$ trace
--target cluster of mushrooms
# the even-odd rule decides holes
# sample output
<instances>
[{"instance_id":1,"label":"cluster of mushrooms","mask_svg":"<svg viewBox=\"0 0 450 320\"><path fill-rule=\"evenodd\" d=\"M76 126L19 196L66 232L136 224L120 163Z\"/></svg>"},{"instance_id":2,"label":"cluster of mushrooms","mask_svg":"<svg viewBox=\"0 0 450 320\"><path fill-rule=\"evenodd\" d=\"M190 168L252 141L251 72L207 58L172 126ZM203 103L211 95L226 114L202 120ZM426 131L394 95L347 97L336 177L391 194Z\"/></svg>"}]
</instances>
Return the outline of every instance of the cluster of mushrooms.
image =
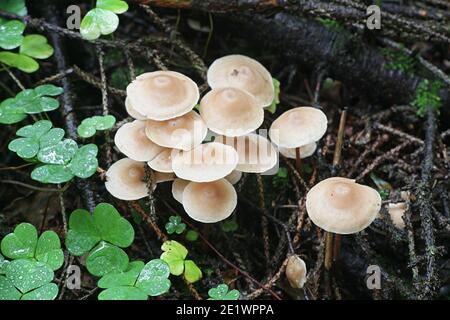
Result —
<instances>
[{"instance_id":1,"label":"cluster of mushrooms","mask_svg":"<svg viewBox=\"0 0 450 320\"><path fill-rule=\"evenodd\" d=\"M321 110L311 107L298 107L285 112L272 123L269 132L270 140L254 132L262 125L264 118L264 108L270 106L275 97L272 77L266 68L254 59L240 55L230 55L218 59L212 63L207 74L207 80L211 90L200 99L199 89L195 82L181 73L170 71L156 71L140 75L127 86L126 111L135 120L120 127L115 136L115 145L126 157L111 165L106 174L106 188L114 197L124 200L136 200L148 196L148 188L144 179L147 165L152 169L155 184L166 181L173 181L172 194L192 219L205 223L214 223L225 219L231 215L237 204L237 195L233 185L239 181L243 173L265 173L278 165L278 151L287 158L300 159L310 156L316 151L317 143L327 131L327 117ZM382 202L378 191L345 178L333 177L317 183L307 194L306 206L309 217L316 225L330 233L349 234L364 230L377 216ZM293 287L302 288L306 278L306 265L300 257L295 255L289 258L286 270L286 276ZM214 136L213 142L206 137Z\"/></svg>"}]
</instances>

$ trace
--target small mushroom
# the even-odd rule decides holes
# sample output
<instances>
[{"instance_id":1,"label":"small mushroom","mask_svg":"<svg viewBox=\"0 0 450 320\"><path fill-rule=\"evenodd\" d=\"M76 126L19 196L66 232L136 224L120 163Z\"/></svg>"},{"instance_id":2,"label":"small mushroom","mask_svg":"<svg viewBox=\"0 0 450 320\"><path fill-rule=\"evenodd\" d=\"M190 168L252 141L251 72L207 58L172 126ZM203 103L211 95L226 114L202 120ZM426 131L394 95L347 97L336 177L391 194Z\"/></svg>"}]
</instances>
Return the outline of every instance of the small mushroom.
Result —
<instances>
[{"instance_id":1,"label":"small mushroom","mask_svg":"<svg viewBox=\"0 0 450 320\"><path fill-rule=\"evenodd\" d=\"M317 146L316 142L314 142L300 147L300 158L303 159L309 157L314 154L317 148ZM296 159L296 148L286 148L280 147L279 150L280 153L287 158L294 159Z\"/></svg>"},{"instance_id":2,"label":"small mushroom","mask_svg":"<svg viewBox=\"0 0 450 320\"><path fill-rule=\"evenodd\" d=\"M209 86L213 89L224 87L235 87L246 91L253 95L258 101L259 105L265 107L270 105L274 98L274 89L272 77L268 70L259 62L246 56L240 55L228 55L214 61L208 69L207 78Z\"/></svg>"},{"instance_id":3,"label":"small mushroom","mask_svg":"<svg viewBox=\"0 0 450 320\"><path fill-rule=\"evenodd\" d=\"M367 186L356 183L354 180L340 177L333 177L322 181L317 184L307 193L306 202L306 208L309 216L313 223L326 231L338 234L351 234L356 233L364 229L371 224L379 212L381 207L381 198L378 192L374 189Z\"/></svg>"},{"instance_id":4,"label":"small mushroom","mask_svg":"<svg viewBox=\"0 0 450 320\"><path fill-rule=\"evenodd\" d=\"M177 153L172 154L172 167L177 177L187 180L198 182L207 182L217 180L223 178L232 172L236 168L238 161L238 154L232 147L216 142L212 142L210 143L202 144L189 151L180 151Z\"/></svg>"},{"instance_id":5,"label":"small mushroom","mask_svg":"<svg viewBox=\"0 0 450 320\"><path fill-rule=\"evenodd\" d=\"M403 230L405 227L405 223L403 219L405 213L407 209L407 204L404 202L401 202L397 203L389 203L388 208L388 212L393 223L396 227Z\"/></svg>"},{"instance_id":6,"label":"small mushroom","mask_svg":"<svg viewBox=\"0 0 450 320\"><path fill-rule=\"evenodd\" d=\"M207 127L200 115L194 111L191 111L184 115L169 120L161 121L148 120L146 123L146 133L149 138L160 146L185 150L189 150L201 144L207 133Z\"/></svg>"},{"instance_id":7,"label":"small mushroom","mask_svg":"<svg viewBox=\"0 0 450 320\"><path fill-rule=\"evenodd\" d=\"M180 203L182 203L183 197L183 193L185 188L190 182L190 181L178 178L174 180L172 184L172 194L175 200L176 200Z\"/></svg>"},{"instance_id":8,"label":"small mushroom","mask_svg":"<svg viewBox=\"0 0 450 320\"><path fill-rule=\"evenodd\" d=\"M327 117L321 110L311 107L298 107L287 111L277 118L272 124L269 131L269 135L273 143L275 143L278 147L289 148L298 148L320 140L327 130Z\"/></svg>"},{"instance_id":9,"label":"small mushroom","mask_svg":"<svg viewBox=\"0 0 450 320\"><path fill-rule=\"evenodd\" d=\"M203 119L210 130L218 134L222 134L228 136L239 136L247 134L257 129L263 123L264 117L264 111L255 98L245 91L235 88L221 88L214 89L207 93L202 99L200 103L200 114Z\"/></svg>"},{"instance_id":10,"label":"small mushroom","mask_svg":"<svg viewBox=\"0 0 450 320\"><path fill-rule=\"evenodd\" d=\"M184 189L182 198L183 202L183 206L187 214L194 220L205 223L213 223L218 222L227 218L232 214L237 204L237 194L232 184L225 179L222 179L204 183L190 182Z\"/></svg>"},{"instance_id":11,"label":"small mushroom","mask_svg":"<svg viewBox=\"0 0 450 320\"><path fill-rule=\"evenodd\" d=\"M239 182L242 177L242 171L234 170L228 175L224 178L231 183L233 185L234 185L238 182Z\"/></svg>"},{"instance_id":12,"label":"small mushroom","mask_svg":"<svg viewBox=\"0 0 450 320\"><path fill-rule=\"evenodd\" d=\"M288 259L285 272L287 280L292 288L297 288L299 289L303 287L306 282L307 270L305 262L297 255L291 255Z\"/></svg>"},{"instance_id":13,"label":"small mushroom","mask_svg":"<svg viewBox=\"0 0 450 320\"><path fill-rule=\"evenodd\" d=\"M138 161L149 161L151 160L164 150L164 148L156 144L149 139L148 138L145 133L145 121L136 120L134 121L123 125L117 130L114 141L118 149L129 158Z\"/></svg>"},{"instance_id":14,"label":"small mushroom","mask_svg":"<svg viewBox=\"0 0 450 320\"><path fill-rule=\"evenodd\" d=\"M146 120L147 118L141 114L136 111L131 104L129 98L126 98L125 101L125 107L128 114L133 118L137 120Z\"/></svg>"},{"instance_id":15,"label":"small mushroom","mask_svg":"<svg viewBox=\"0 0 450 320\"><path fill-rule=\"evenodd\" d=\"M127 88L127 94L130 104L136 112L150 119L161 121L181 116L192 110L198 102L199 96L198 86L188 77L180 73L172 71L156 71L139 75Z\"/></svg>"},{"instance_id":16,"label":"small mushroom","mask_svg":"<svg viewBox=\"0 0 450 320\"><path fill-rule=\"evenodd\" d=\"M268 171L276 165L278 161L278 154L275 148L271 142L262 136L255 134L246 134L248 135L237 137L230 137L220 136L215 139L215 141L231 146L237 151L239 158L238 164L235 170L251 173L260 173Z\"/></svg>"},{"instance_id":17,"label":"small mushroom","mask_svg":"<svg viewBox=\"0 0 450 320\"><path fill-rule=\"evenodd\" d=\"M158 172L165 173L171 173L173 172L172 165L172 150L174 149L166 149L160 153L155 157L151 160L147 162L148 166L152 169Z\"/></svg>"},{"instance_id":18,"label":"small mushroom","mask_svg":"<svg viewBox=\"0 0 450 320\"><path fill-rule=\"evenodd\" d=\"M144 181L145 173L145 163L136 161L128 158L123 158L112 164L106 173L106 179L105 186L109 193L116 198L123 200L137 200L146 197L148 193L147 187Z\"/></svg>"}]
</instances>

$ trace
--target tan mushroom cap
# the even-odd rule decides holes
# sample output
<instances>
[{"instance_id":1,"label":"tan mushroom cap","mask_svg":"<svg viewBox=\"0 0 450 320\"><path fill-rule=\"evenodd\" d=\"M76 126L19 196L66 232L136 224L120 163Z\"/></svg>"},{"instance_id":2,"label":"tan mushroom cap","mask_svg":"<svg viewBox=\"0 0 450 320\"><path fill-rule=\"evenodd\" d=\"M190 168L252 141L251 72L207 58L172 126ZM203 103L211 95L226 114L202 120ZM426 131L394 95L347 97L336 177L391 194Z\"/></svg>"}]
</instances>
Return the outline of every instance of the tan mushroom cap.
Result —
<instances>
[{"instance_id":1,"label":"tan mushroom cap","mask_svg":"<svg viewBox=\"0 0 450 320\"><path fill-rule=\"evenodd\" d=\"M248 135L237 137L228 137L222 136L216 137L215 141L231 146L237 151L239 158L238 164L235 170L251 173L260 173L268 171L276 165L278 161L278 155L276 150L272 143L264 137L256 134L248 134Z\"/></svg>"},{"instance_id":2,"label":"tan mushroom cap","mask_svg":"<svg viewBox=\"0 0 450 320\"><path fill-rule=\"evenodd\" d=\"M270 105L274 98L274 89L272 77L268 70L259 62L246 56L240 55L228 55L214 61L208 69L207 78L209 86L213 89L223 87L235 87L246 91L253 95L258 101L259 105L264 107Z\"/></svg>"},{"instance_id":3,"label":"tan mushroom cap","mask_svg":"<svg viewBox=\"0 0 450 320\"><path fill-rule=\"evenodd\" d=\"M148 191L145 181L144 183L145 171L145 163L136 161L128 158L123 158L112 164L106 173L106 179L105 186L109 193L116 198L123 200L135 200L147 197Z\"/></svg>"},{"instance_id":4,"label":"tan mushroom cap","mask_svg":"<svg viewBox=\"0 0 450 320\"><path fill-rule=\"evenodd\" d=\"M125 100L125 107L128 114L133 118L137 120L146 120L147 118L141 114L136 111L131 104L129 99L128 96Z\"/></svg>"},{"instance_id":5,"label":"tan mushroom cap","mask_svg":"<svg viewBox=\"0 0 450 320\"><path fill-rule=\"evenodd\" d=\"M189 151L181 151L172 155L172 167L177 177L187 180L198 182L207 182L220 179L228 175L236 168L238 161L238 154L232 147L216 142L203 144Z\"/></svg>"},{"instance_id":6,"label":"tan mushroom cap","mask_svg":"<svg viewBox=\"0 0 450 320\"><path fill-rule=\"evenodd\" d=\"M166 149L160 153L155 157L151 160L147 162L148 166L152 169L159 172L164 173L171 173L173 172L172 165L172 149Z\"/></svg>"},{"instance_id":7,"label":"tan mushroom cap","mask_svg":"<svg viewBox=\"0 0 450 320\"><path fill-rule=\"evenodd\" d=\"M405 227L405 222L403 218L407 209L407 204L404 202L401 202L397 203L389 203L388 208L388 212L393 223L396 227L400 229L404 229Z\"/></svg>"},{"instance_id":8,"label":"tan mushroom cap","mask_svg":"<svg viewBox=\"0 0 450 320\"><path fill-rule=\"evenodd\" d=\"M239 182L242 177L243 173L241 172L243 171L233 170L230 174L224 177L224 178L228 181L233 185L234 185Z\"/></svg>"},{"instance_id":9,"label":"tan mushroom cap","mask_svg":"<svg viewBox=\"0 0 450 320\"><path fill-rule=\"evenodd\" d=\"M164 150L164 148L156 144L149 139L148 138L145 133L145 121L135 120L135 121L122 125L117 131L115 137L115 144L120 151L128 157L137 161L147 161L151 160Z\"/></svg>"},{"instance_id":10,"label":"tan mushroom cap","mask_svg":"<svg viewBox=\"0 0 450 320\"><path fill-rule=\"evenodd\" d=\"M264 110L253 96L243 90L228 87L224 88L214 89L207 93L202 99L200 103L200 114L203 119L210 130L216 133L228 136L242 136L255 130L263 123L264 117Z\"/></svg>"},{"instance_id":11,"label":"tan mushroom cap","mask_svg":"<svg viewBox=\"0 0 450 320\"><path fill-rule=\"evenodd\" d=\"M207 127L200 115L194 111L190 111L185 115L168 120L162 121L147 120L146 125L146 134L151 140L161 146L185 150L189 150L201 144L207 133Z\"/></svg>"},{"instance_id":12,"label":"tan mushroom cap","mask_svg":"<svg viewBox=\"0 0 450 320\"><path fill-rule=\"evenodd\" d=\"M199 96L199 91L197 85L191 79L180 73L172 71L156 71L139 75L135 80L128 85L127 90L129 101L135 111L140 114L150 119L161 121L166 120L183 115L192 110L198 102Z\"/></svg>"},{"instance_id":13,"label":"tan mushroom cap","mask_svg":"<svg viewBox=\"0 0 450 320\"><path fill-rule=\"evenodd\" d=\"M306 207L308 215L314 224L327 231L338 234L351 234L356 233L364 229L371 224L376 217L381 207L381 198L378 192L374 189L364 185L358 184L352 179L337 177L333 177L322 181L315 185L308 193L306 199Z\"/></svg>"},{"instance_id":14,"label":"tan mushroom cap","mask_svg":"<svg viewBox=\"0 0 450 320\"><path fill-rule=\"evenodd\" d=\"M291 255L288 259L285 272L287 280L288 280L291 287L296 288L302 288L306 282L307 270L305 262L297 255Z\"/></svg>"},{"instance_id":15,"label":"tan mushroom cap","mask_svg":"<svg viewBox=\"0 0 450 320\"><path fill-rule=\"evenodd\" d=\"M314 142L300 147L300 158L303 159L309 157L314 154L317 148L317 144ZM286 148L280 147L279 150L280 153L287 158L294 159L296 159L296 148Z\"/></svg>"},{"instance_id":16,"label":"tan mushroom cap","mask_svg":"<svg viewBox=\"0 0 450 320\"><path fill-rule=\"evenodd\" d=\"M297 148L320 140L327 130L327 117L321 110L311 107L298 107L287 111L278 117L272 124L269 131L269 135L271 139L277 146L285 148Z\"/></svg>"},{"instance_id":17,"label":"tan mushroom cap","mask_svg":"<svg viewBox=\"0 0 450 320\"><path fill-rule=\"evenodd\" d=\"M174 180L172 184L172 194L175 200L176 200L180 203L182 203L183 197L183 193L185 188L190 182L190 181L178 178Z\"/></svg>"},{"instance_id":18,"label":"tan mushroom cap","mask_svg":"<svg viewBox=\"0 0 450 320\"><path fill-rule=\"evenodd\" d=\"M225 179L221 179L215 181L203 183L191 182L184 189L182 198L183 202L183 206L187 214L194 220L205 223L214 223L228 218L234 210L237 204L237 194L232 184Z\"/></svg>"}]
</instances>

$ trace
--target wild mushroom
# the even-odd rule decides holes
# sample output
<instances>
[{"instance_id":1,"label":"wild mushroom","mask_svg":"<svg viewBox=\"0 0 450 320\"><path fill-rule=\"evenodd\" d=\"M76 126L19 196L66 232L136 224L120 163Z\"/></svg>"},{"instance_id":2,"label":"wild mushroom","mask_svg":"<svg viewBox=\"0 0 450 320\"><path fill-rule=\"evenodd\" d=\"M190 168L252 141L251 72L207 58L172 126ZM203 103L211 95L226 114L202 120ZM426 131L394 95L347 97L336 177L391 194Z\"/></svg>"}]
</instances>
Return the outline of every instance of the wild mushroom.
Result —
<instances>
[{"instance_id":1,"label":"wild mushroom","mask_svg":"<svg viewBox=\"0 0 450 320\"><path fill-rule=\"evenodd\" d=\"M131 107L138 113L150 119L161 121L184 115L193 109L197 103L199 98L199 91L197 85L191 79L180 73L172 71L156 71L139 75L127 88L127 94Z\"/></svg>"},{"instance_id":2,"label":"wild mushroom","mask_svg":"<svg viewBox=\"0 0 450 320\"><path fill-rule=\"evenodd\" d=\"M117 130L114 141L117 147L123 154L132 159L138 161L149 161L151 160L164 150L164 148L156 144L149 139L148 138L145 133L145 121L136 120L134 121L123 125Z\"/></svg>"},{"instance_id":3,"label":"wild mushroom","mask_svg":"<svg viewBox=\"0 0 450 320\"><path fill-rule=\"evenodd\" d=\"M306 201L306 210L312 222L326 231L338 234L351 234L359 232L371 224L376 217L381 207L381 198L378 192L374 189L367 186L356 183L354 180L340 177L332 177L324 180L315 185L307 194Z\"/></svg>"},{"instance_id":4,"label":"wild mushroom","mask_svg":"<svg viewBox=\"0 0 450 320\"><path fill-rule=\"evenodd\" d=\"M268 171L276 165L278 161L278 154L271 142L262 136L255 134L246 134L248 135L237 137L230 137L220 136L215 139L215 141L231 146L237 151L239 158L238 164L235 170L251 173L260 173Z\"/></svg>"},{"instance_id":5,"label":"wild mushroom","mask_svg":"<svg viewBox=\"0 0 450 320\"><path fill-rule=\"evenodd\" d=\"M228 181L233 185L234 185L238 182L239 182L242 177L242 171L234 170L231 173L224 177L227 181Z\"/></svg>"},{"instance_id":6,"label":"wild mushroom","mask_svg":"<svg viewBox=\"0 0 450 320\"><path fill-rule=\"evenodd\" d=\"M173 172L172 165L172 150L174 149L166 149L160 153L155 157L151 160L147 162L148 166L152 169L158 172L167 173L171 173Z\"/></svg>"},{"instance_id":7,"label":"wild mushroom","mask_svg":"<svg viewBox=\"0 0 450 320\"><path fill-rule=\"evenodd\" d=\"M255 60L246 56L240 55L229 55L215 60L208 69L207 78L209 86L213 89L225 87L235 87L246 91L253 95L258 101L259 105L265 107L270 105L274 98L274 88L271 74L269 72L262 64Z\"/></svg>"},{"instance_id":8,"label":"wild mushroom","mask_svg":"<svg viewBox=\"0 0 450 320\"><path fill-rule=\"evenodd\" d=\"M287 148L298 148L320 140L327 130L327 117L321 110L311 107L298 107L287 111L277 118L272 124L269 131L269 135L273 143L280 147Z\"/></svg>"},{"instance_id":9,"label":"wild mushroom","mask_svg":"<svg viewBox=\"0 0 450 320\"><path fill-rule=\"evenodd\" d=\"M145 163L136 161L128 158L123 158L112 164L106 173L106 179L105 186L108 192L116 198L123 200L137 200L146 197L148 193L147 185L144 181L145 173Z\"/></svg>"},{"instance_id":10,"label":"wild mushroom","mask_svg":"<svg viewBox=\"0 0 450 320\"><path fill-rule=\"evenodd\" d=\"M182 198L183 202L183 206L187 214L194 220L205 223L214 223L228 218L234 210L237 204L237 194L232 184L225 179L221 179L215 181L203 183L191 182L184 189Z\"/></svg>"},{"instance_id":11,"label":"wild mushroom","mask_svg":"<svg viewBox=\"0 0 450 320\"><path fill-rule=\"evenodd\" d=\"M194 111L190 111L184 115L169 120L161 121L148 120L146 123L146 133L149 139L161 146L185 150L189 150L201 144L207 133L207 127L200 115Z\"/></svg>"},{"instance_id":12,"label":"wild mushroom","mask_svg":"<svg viewBox=\"0 0 450 320\"><path fill-rule=\"evenodd\" d=\"M232 147L216 142L212 142L210 143L202 144L189 151L180 151L177 153L172 154L172 167L177 177L187 180L198 182L207 182L220 179L228 175L236 168L238 161L238 154Z\"/></svg>"},{"instance_id":13,"label":"wild mushroom","mask_svg":"<svg viewBox=\"0 0 450 320\"><path fill-rule=\"evenodd\" d=\"M183 197L183 193L185 188L190 182L190 181L178 178L174 180L172 184L172 194L175 200L176 200L180 203L182 203Z\"/></svg>"},{"instance_id":14,"label":"wild mushroom","mask_svg":"<svg viewBox=\"0 0 450 320\"><path fill-rule=\"evenodd\" d=\"M203 119L210 130L218 134L222 134L228 136L239 136L247 134L257 129L262 124L264 117L264 111L255 98L245 91L235 88L221 88L214 89L207 93L202 99L200 103L200 114Z\"/></svg>"},{"instance_id":15,"label":"wild mushroom","mask_svg":"<svg viewBox=\"0 0 450 320\"><path fill-rule=\"evenodd\" d=\"M391 219L394 225L398 228L403 230L405 227L405 222L403 219L405 213L407 209L407 204L404 202L400 202L398 203L389 203L388 206L388 212Z\"/></svg>"},{"instance_id":16,"label":"wild mushroom","mask_svg":"<svg viewBox=\"0 0 450 320\"><path fill-rule=\"evenodd\" d=\"M305 262L297 255L291 255L288 259L285 272L287 280L292 288L297 288L299 289L303 287L306 282L307 270Z\"/></svg>"},{"instance_id":17,"label":"wild mushroom","mask_svg":"<svg viewBox=\"0 0 450 320\"><path fill-rule=\"evenodd\" d=\"M300 151L300 155L301 159L303 159L309 157L314 154L317 148L317 144L318 143L315 142L299 147ZM296 148L286 148L280 147L279 150L280 153L287 158L294 159L296 159Z\"/></svg>"},{"instance_id":18,"label":"wild mushroom","mask_svg":"<svg viewBox=\"0 0 450 320\"><path fill-rule=\"evenodd\" d=\"M129 98L126 98L125 101L125 107L128 114L133 118L137 120L146 120L147 118L141 114L136 111L131 104Z\"/></svg>"}]
</instances>

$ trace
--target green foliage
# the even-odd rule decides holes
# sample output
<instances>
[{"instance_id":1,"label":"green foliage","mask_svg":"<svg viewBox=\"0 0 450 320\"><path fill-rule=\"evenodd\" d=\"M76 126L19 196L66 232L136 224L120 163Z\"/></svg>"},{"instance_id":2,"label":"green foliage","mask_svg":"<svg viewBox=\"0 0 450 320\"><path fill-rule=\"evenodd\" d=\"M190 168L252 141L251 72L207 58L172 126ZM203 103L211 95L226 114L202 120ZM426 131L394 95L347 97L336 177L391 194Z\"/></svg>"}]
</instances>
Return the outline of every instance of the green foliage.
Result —
<instances>
[{"instance_id":1,"label":"green foliage","mask_svg":"<svg viewBox=\"0 0 450 320\"><path fill-rule=\"evenodd\" d=\"M19 54L12 52L3 51L1 52L0 53L0 63L2 63L8 66L16 68L24 72L28 73L32 73L38 70L39 69L39 65L34 59L29 57L25 55Z\"/></svg>"},{"instance_id":2,"label":"green foliage","mask_svg":"<svg viewBox=\"0 0 450 320\"><path fill-rule=\"evenodd\" d=\"M25 5L25 0L4 0L0 1L0 10L2 10L22 16L26 15L27 13L27 9Z\"/></svg>"},{"instance_id":3,"label":"green foliage","mask_svg":"<svg viewBox=\"0 0 450 320\"><path fill-rule=\"evenodd\" d=\"M165 228L169 235L170 234L174 234L172 233L180 234L184 232L186 228L186 224L182 223L181 221L181 217L179 216L171 216L169 217L169 221L170 222L166 223Z\"/></svg>"},{"instance_id":4,"label":"green foliage","mask_svg":"<svg viewBox=\"0 0 450 320\"><path fill-rule=\"evenodd\" d=\"M273 78L274 94L274 99L271 104L267 109L272 114L276 112L277 106L280 102L279 98L280 92L280 83L277 79Z\"/></svg>"},{"instance_id":5,"label":"green foliage","mask_svg":"<svg viewBox=\"0 0 450 320\"><path fill-rule=\"evenodd\" d=\"M88 211L81 209L77 209L70 215L69 222L69 230L66 239L66 246L70 253L76 256L80 256L88 253L87 260L87 268L90 273L96 276L102 276L111 272L124 272L128 266L128 257L125 252L121 249L130 246L134 238L134 230L130 223L120 215L120 214L112 205L105 203L97 204L92 217Z\"/></svg>"},{"instance_id":6,"label":"green foliage","mask_svg":"<svg viewBox=\"0 0 450 320\"><path fill-rule=\"evenodd\" d=\"M95 116L88 118L84 119L78 127L77 130L79 137L86 138L91 137L95 135L97 130L106 130L112 128L116 122L115 116L110 115L105 116Z\"/></svg>"},{"instance_id":7,"label":"green foliage","mask_svg":"<svg viewBox=\"0 0 450 320\"><path fill-rule=\"evenodd\" d=\"M0 245L2 254L13 261L8 261L0 254L0 300L52 300L58 295L58 289L57 285L51 282L55 276L53 271L60 268L63 264L64 260L64 256L59 238L55 232L51 231L45 231L38 237L37 230L33 225L26 223L21 223L14 230L14 232L7 235L3 238Z\"/></svg>"},{"instance_id":8,"label":"green foliage","mask_svg":"<svg viewBox=\"0 0 450 320\"><path fill-rule=\"evenodd\" d=\"M128 9L128 5L125 1L117 0L97 0L96 8L93 9L88 12L81 22L80 31L82 37L88 40L94 40L98 38L102 35L107 35L113 33L117 28L119 23L119 19L117 15L126 12Z\"/></svg>"},{"instance_id":9,"label":"green foliage","mask_svg":"<svg viewBox=\"0 0 450 320\"><path fill-rule=\"evenodd\" d=\"M327 18L321 18L319 17L315 19L329 29L333 31L340 31L345 28L343 26L339 21L333 19Z\"/></svg>"},{"instance_id":10,"label":"green foliage","mask_svg":"<svg viewBox=\"0 0 450 320\"><path fill-rule=\"evenodd\" d=\"M186 233L185 237L186 239L187 240L192 242L197 240L199 236L198 232L197 232L194 230L188 230Z\"/></svg>"},{"instance_id":11,"label":"green foliage","mask_svg":"<svg viewBox=\"0 0 450 320\"><path fill-rule=\"evenodd\" d=\"M426 79L420 82L416 89L415 95L411 105L417 109L417 114L422 117L426 112L427 108L430 108L438 113L441 106L442 106L442 102L440 97L439 92L444 86L441 81L430 81Z\"/></svg>"},{"instance_id":12,"label":"green foliage","mask_svg":"<svg viewBox=\"0 0 450 320\"><path fill-rule=\"evenodd\" d=\"M238 228L238 224L234 218L230 218L221 223L221 229L225 232L235 232Z\"/></svg>"},{"instance_id":13,"label":"green foliage","mask_svg":"<svg viewBox=\"0 0 450 320\"><path fill-rule=\"evenodd\" d=\"M276 176L273 177L272 182L274 188L281 190L286 189L289 184L288 172L287 168L283 167L280 167L277 172Z\"/></svg>"},{"instance_id":14,"label":"green foliage","mask_svg":"<svg viewBox=\"0 0 450 320\"><path fill-rule=\"evenodd\" d=\"M380 178L373 173L372 174L371 172L370 177L377 187L379 193L382 199L384 200L388 199L389 195L393 188L392 187L388 182Z\"/></svg>"},{"instance_id":15,"label":"green foliage","mask_svg":"<svg viewBox=\"0 0 450 320\"><path fill-rule=\"evenodd\" d=\"M211 288L208 292L208 294L210 298L207 300L238 300L240 296L240 295L239 291L234 289L229 291L228 285L224 284L219 284L216 288Z\"/></svg>"},{"instance_id":16,"label":"green foliage","mask_svg":"<svg viewBox=\"0 0 450 320\"><path fill-rule=\"evenodd\" d=\"M63 92L63 88L48 84L39 86L33 89L27 89L20 92L15 97L4 100L0 105L0 123L5 124L11 124L19 122L26 118L26 114L34 114L51 111L57 109L59 106L59 101L52 97L59 95Z\"/></svg>"},{"instance_id":17,"label":"green foliage","mask_svg":"<svg viewBox=\"0 0 450 320\"><path fill-rule=\"evenodd\" d=\"M386 66L387 69L399 71L412 75L416 68L416 60L412 57L406 54L401 51L388 48L381 49L384 56L387 58L388 62Z\"/></svg>"},{"instance_id":18,"label":"green foliage","mask_svg":"<svg viewBox=\"0 0 450 320\"><path fill-rule=\"evenodd\" d=\"M22 34L25 29L25 25L21 21L17 20L8 21L0 22L0 47L7 50L15 49L21 45L24 39Z\"/></svg>"},{"instance_id":19,"label":"green foliage","mask_svg":"<svg viewBox=\"0 0 450 320\"><path fill-rule=\"evenodd\" d=\"M189 251L181 244L173 240L168 241L164 242L161 248L163 251L161 258L163 260L168 264L170 269L170 273L177 276L184 274L184 276L187 281L192 283L198 281L202 276L202 272L195 263L191 260L185 260Z\"/></svg>"},{"instance_id":20,"label":"green foliage","mask_svg":"<svg viewBox=\"0 0 450 320\"><path fill-rule=\"evenodd\" d=\"M28 56L33 58L40 59L46 59L53 55L54 49L49 45L47 40L44 36L37 34L32 34L24 37L22 45L20 47L20 54Z\"/></svg>"}]
</instances>

